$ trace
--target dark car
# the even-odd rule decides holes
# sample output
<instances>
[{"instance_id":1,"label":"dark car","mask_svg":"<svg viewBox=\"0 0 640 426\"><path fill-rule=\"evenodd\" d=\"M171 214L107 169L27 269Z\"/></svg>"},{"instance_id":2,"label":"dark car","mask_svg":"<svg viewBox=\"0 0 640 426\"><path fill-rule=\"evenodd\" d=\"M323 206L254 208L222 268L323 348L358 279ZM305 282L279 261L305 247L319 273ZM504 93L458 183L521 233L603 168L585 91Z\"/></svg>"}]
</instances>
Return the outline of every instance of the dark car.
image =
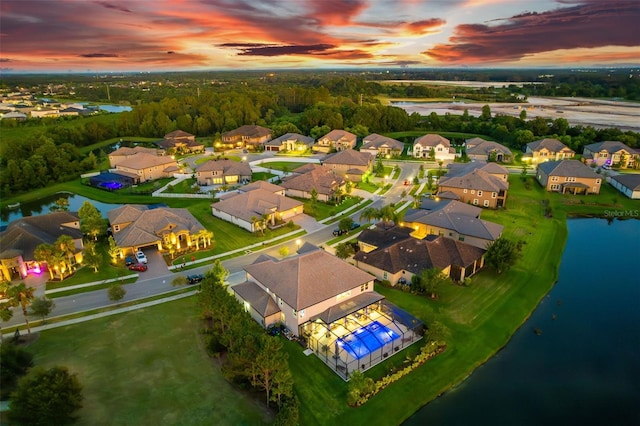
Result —
<instances>
[{"instance_id":1,"label":"dark car","mask_svg":"<svg viewBox=\"0 0 640 426\"><path fill-rule=\"evenodd\" d=\"M356 222L354 222L353 224L352 222L351 228L352 230L356 229L360 227L360 224Z\"/></svg>"},{"instance_id":2,"label":"dark car","mask_svg":"<svg viewBox=\"0 0 640 426\"><path fill-rule=\"evenodd\" d=\"M333 236L339 236L346 232L347 231L344 231L338 228L337 228L333 230Z\"/></svg>"},{"instance_id":3,"label":"dark car","mask_svg":"<svg viewBox=\"0 0 640 426\"><path fill-rule=\"evenodd\" d=\"M135 263L128 266L129 271L130 270L139 271L143 271L141 272L147 271L148 268L146 264L140 263Z\"/></svg>"},{"instance_id":4,"label":"dark car","mask_svg":"<svg viewBox=\"0 0 640 426\"><path fill-rule=\"evenodd\" d=\"M125 265L128 266L132 265L132 264L136 263L132 256L128 256L126 257L125 258Z\"/></svg>"},{"instance_id":5,"label":"dark car","mask_svg":"<svg viewBox=\"0 0 640 426\"><path fill-rule=\"evenodd\" d=\"M192 284L196 284L200 282L204 279L204 275L202 274L195 274L187 276L187 283L191 285Z\"/></svg>"}]
</instances>

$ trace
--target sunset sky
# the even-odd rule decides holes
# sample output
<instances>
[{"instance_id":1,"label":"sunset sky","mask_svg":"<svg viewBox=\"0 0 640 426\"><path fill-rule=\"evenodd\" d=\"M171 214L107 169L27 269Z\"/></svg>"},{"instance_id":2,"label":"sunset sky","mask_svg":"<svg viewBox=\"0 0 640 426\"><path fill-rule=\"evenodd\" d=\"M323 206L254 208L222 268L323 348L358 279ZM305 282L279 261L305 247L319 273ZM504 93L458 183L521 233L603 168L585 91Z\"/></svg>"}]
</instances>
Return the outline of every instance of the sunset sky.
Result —
<instances>
[{"instance_id":1,"label":"sunset sky","mask_svg":"<svg viewBox=\"0 0 640 426\"><path fill-rule=\"evenodd\" d=\"M510 67L640 65L640 0L268 0L0 0L0 70L15 72L160 71L167 70L386 67Z\"/></svg>"}]
</instances>

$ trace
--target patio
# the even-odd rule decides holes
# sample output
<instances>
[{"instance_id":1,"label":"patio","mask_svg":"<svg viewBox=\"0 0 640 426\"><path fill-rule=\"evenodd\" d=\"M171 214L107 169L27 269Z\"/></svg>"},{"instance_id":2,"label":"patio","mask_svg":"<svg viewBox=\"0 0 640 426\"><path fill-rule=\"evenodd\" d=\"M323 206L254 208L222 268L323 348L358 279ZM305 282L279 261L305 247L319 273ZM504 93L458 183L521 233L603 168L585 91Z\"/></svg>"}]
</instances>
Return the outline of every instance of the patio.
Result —
<instances>
[{"instance_id":1,"label":"patio","mask_svg":"<svg viewBox=\"0 0 640 426\"><path fill-rule=\"evenodd\" d=\"M334 371L345 380L349 380L349 373L355 370L364 371L383 361L388 357L398 352L422 338L423 326L422 322L388 302L379 295L380 299L372 303L351 302L353 308L338 318L338 312L333 312L333 318L327 319L327 314L331 317L331 312L324 313L306 323L301 327L309 349Z\"/></svg>"}]
</instances>

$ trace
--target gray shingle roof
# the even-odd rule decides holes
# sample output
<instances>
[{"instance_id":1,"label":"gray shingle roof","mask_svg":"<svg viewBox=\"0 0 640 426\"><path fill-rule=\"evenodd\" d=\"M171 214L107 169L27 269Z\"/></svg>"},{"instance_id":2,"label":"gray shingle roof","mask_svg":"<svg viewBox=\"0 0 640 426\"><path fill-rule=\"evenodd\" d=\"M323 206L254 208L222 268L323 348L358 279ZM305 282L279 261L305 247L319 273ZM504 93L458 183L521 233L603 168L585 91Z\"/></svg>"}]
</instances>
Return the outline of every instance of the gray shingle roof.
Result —
<instances>
[{"instance_id":1,"label":"gray shingle roof","mask_svg":"<svg viewBox=\"0 0 640 426\"><path fill-rule=\"evenodd\" d=\"M632 154L635 154L635 151L628 146L622 142L618 141L604 141L586 145L584 148L592 152L599 152L604 150L610 154L616 153L621 150L624 150Z\"/></svg>"},{"instance_id":2,"label":"gray shingle roof","mask_svg":"<svg viewBox=\"0 0 640 426\"><path fill-rule=\"evenodd\" d=\"M601 178L601 176L596 173L588 166L578 160L563 160L559 161L550 161L539 164L538 168L542 170L546 175L551 176L569 177L592 178Z\"/></svg>"},{"instance_id":3,"label":"gray shingle roof","mask_svg":"<svg viewBox=\"0 0 640 426\"><path fill-rule=\"evenodd\" d=\"M616 181L633 191L637 191L640 190L640 174L622 174L620 175L612 176L611 179Z\"/></svg>"},{"instance_id":4,"label":"gray shingle roof","mask_svg":"<svg viewBox=\"0 0 640 426\"><path fill-rule=\"evenodd\" d=\"M506 155L511 156L512 152L506 147L496 142L483 140L479 138L473 138L466 142L467 147L465 152L470 155L489 155L493 152L497 152Z\"/></svg>"},{"instance_id":5,"label":"gray shingle roof","mask_svg":"<svg viewBox=\"0 0 640 426\"><path fill-rule=\"evenodd\" d=\"M253 309L254 309L263 317L267 317L281 311L277 304L270 295L263 290L260 286L253 282L249 281L245 281L245 282L231 286L231 289L238 294L241 298L249 303Z\"/></svg>"},{"instance_id":6,"label":"gray shingle roof","mask_svg":"<svg viewBox=\"0 0 640 426\"><path fill-rule=\"evenodd\" d=\"M281 298L290 306L297 310L304 309L343 293L373 280L373 276L322 250L315 250L278 261L268 260L255 264L248 265L244 269L257 281Z\"/></svg>"},{"instance_id":7,"label":"gray shingle roof","mask_svg":"<svg viewBox=\"0 0 640 426\"><path fill-rule=\"evenodd\" d=\"M288 176L282 180L280 186L287 189L309 192L314 189L320 194L327 195L331 195L336 186L344 185L344 179L341 177L334 174L330 169L316 165L312 166L311 171L298 175Z\"/></svg>"},{"instance_id":8,"label":"gray shingle roof","mask_svg":"<svg viewBox=\"0 0 640 426\"><path fill-rule=\"evenodd\" d=\"M314 138L306 136L296 133L287 133L277 138L275 138L270 141L265 143L265 146L280 146L286 141L293 141L307 145L311 145L315 142Z\"/></svg>"},{"instance_id":9,"label":"gray shingle roof","mask_svg":"<svg viewBox=\"0 0 640 426\"><path fill-rule=\"evenodd\" d=\"M253 217L260 217L264 214L269 214L273 212L278 212L287 211L299 206L301 213L303 204L302 202L272 192L264 189L255 189L251 191L240 193L213 204L212 208L223 212L251 223Z\"/></svg>"},{"instance_id":10,"label":"gray shingle roof","mask_svg":"<svg viewBox=\"0 0 640 426\"><path fill-rule=\"evenodd\" d=\"M372 160L372 155L368 153L364 153L356 151L352 149L347 149L331 154L327 155L322 161L323 164L337 164L352 165L365 166L369 165Z\"/></svg>"},{"instance_id":11,"label":"gray shingle roof","mask_svg":"<svg viewBox=\"0 0 640 426\"><path fill-rule=\"evenodd\" d=\"M428 146L433 147L438 146L436 145L441 144L446 147L450 147L450 141L440 135L436 134L426 134L414 140L414 145Z\"/></svg>"},{"instance_id":12,"label":"gray shingle roof","mask_svg":"<svg viewBox=\"0 0 640 426\"><path fill-rule=\"evenodd\" d=\"M546 138L531 142L526 145L533 151L538 151L544 148L548 149L551 152L557 153L563 149L568 148L567 146L558 140L553 138Z\"/></svg>"},{"instance_id":13,"label":"gray shingle roof","mask_svg":"<svg viewBox=\"0 0 640 426\"><path fill-rule=\"evenodd\" d=\"M359 149L377 149L385 145L391 149L398 150L404 150L404 144L398 140L374 133L363 138L363 146Z\"/></svg>"}]
</instances>

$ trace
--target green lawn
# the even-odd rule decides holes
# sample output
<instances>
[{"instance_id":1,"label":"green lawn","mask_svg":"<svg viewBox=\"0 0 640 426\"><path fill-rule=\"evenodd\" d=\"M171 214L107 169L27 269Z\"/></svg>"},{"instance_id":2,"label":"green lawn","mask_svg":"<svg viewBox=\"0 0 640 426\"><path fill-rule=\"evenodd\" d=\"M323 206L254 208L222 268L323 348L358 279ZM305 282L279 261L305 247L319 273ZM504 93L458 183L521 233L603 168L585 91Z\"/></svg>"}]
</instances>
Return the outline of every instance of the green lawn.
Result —
<instances>
[{"instance_id":1,"label":"green lawn","mask_svg":"<svg viewBox=\"0 0 640 426\"><path fill-rule=\"evenodd\" d=\"M307 162L298 162L276 161L269 161L259 165L263 167L282 171L286 171L290 172L297 168L302 166L308 164Z\"/></svg>"},{"instance_id":2,"label":"green lawn","mask_svg":"<svg viewBox=\"0 0 640 426\"><path fill-rule=\"evenodd\" d=\"M262 396L254 397L231 386L222 376L217 362L206 355L199 332L200 326L195 316L197 299L190 297L178 301L47 331L28 349L35 355L35 364L44 367L63 365L77 375L83 387L84 406L80 411L79 425L231 425L258 425L267 423L272 415L265 410Z\"/></svg>"}]
</instances>

